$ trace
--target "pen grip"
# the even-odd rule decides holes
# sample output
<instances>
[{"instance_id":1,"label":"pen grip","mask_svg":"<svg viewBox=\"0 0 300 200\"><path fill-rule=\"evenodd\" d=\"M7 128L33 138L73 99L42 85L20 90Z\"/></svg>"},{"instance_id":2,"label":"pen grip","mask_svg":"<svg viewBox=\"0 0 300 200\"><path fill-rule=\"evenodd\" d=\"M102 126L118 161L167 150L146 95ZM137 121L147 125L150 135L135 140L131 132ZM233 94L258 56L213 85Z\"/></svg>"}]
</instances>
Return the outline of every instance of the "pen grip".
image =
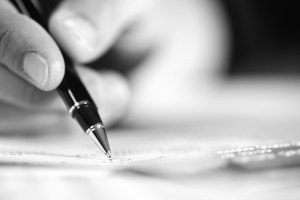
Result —
<instances>
[{"instance_id":1,"label":"pen grip","mask_svg":"<svg viewBox=\"0 0 300 200\"><path fill-rule=\"evenodd\" d=\"M73 62L65 55L64 54L65 68L65 74L63 79L61 83L58 87L57 90L67 107L69 109L76 104L80 102L85 101L89 102L92 106L96 108L95 104L92 99L89 93L86 89L76 71Z\"/></svg>"},{"instance_id":2,"label":"pen grip","mask_svg":"<svg viewBox=\"0 0 300 200\"><path fill-rule=\"evenodd\" d=\"M97 111L97 108L95 104L83 84L75 70L73 62L64 54L65 64L65 74L63 79L61 83L58 87L57 90L59 94L64 102L67 108L69 113L73 118L77 120L77 121L85 132L91 127L98 123L103 124L101 119Z\"/></svg>"}]
</instances>

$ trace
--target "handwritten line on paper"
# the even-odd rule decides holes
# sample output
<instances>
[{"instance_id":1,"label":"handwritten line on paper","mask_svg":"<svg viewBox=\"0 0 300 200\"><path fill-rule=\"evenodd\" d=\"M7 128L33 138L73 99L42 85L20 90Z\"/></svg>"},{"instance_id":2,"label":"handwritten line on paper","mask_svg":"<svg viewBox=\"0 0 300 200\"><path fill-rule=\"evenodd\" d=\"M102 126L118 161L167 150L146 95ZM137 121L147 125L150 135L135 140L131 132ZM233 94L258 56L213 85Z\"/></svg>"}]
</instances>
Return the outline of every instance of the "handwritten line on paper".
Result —
<instances>
[{"instance_id":1,"label":"handwritten line on paper","mask_svg":"<svg viewBox=\"0 0 300 200\"><path fill-rule=\"evenodd\" d=\"M208 164L209 168L213 168L237 166L247 169L251 169L270 168L295 165L299 165L300 161L300 141L290 142L267 145L258 145L218 151L211 150L209 151L203 149L201 145L182 145L154 147L140 147L119 149L113 153L114 158L110 160L101 154L90 153L88 154L78 154L52 153L45 151L26 151L0 150L0 165L32 165L55 166L63 166L67 165L78 166L98 166L102 167L111 166L115 167L132 166L146 161L146 165L142 166L153 167L161 167L168 168L170 165L173 168L179 168L183 166L188 166L189 170L194 165L195 172L198 169L205 169L204 164ZM213 159L213 157L217 157L217 159ZM199 163L203 166L198 165Z\"/></svg>"},{"instance_id":2,"label":"handwritten line on paper","mask_svg":"<svg viewBox=\"0 0 300 200\"><path fill-rule=\"evenodd\" d=\"M67 154L57 154L45 152L21 151L0 151L0 164L31 165L67 165L90 166L103 166L112 165L114 166L130 164L130 163L138 161L138 159L134 159L126 157L116 157L112 159L108 159L105 157L94 154L73 154L75 155ZM152 159L148 157L143 159Z\"/></svg>"},{"instance_id":3,"label":"handwritten line on paper","mask_svg":"<svg viewBox=\"0 0 300 200\"><path fill-rule=\"evenodd\" d=\"M32 151L0 150L0 164L29 165L61 165L96 166L118 166L129 165L135 163L139 163L143 161L150 161L164 159L179 159L187 157L191 157L202 158L204 154L205 154L201 146L190 146L188 145L178 146L174 146L154 147L139 147L131 148L119 149L113 153L113 159L109 160L104 156L100 154L91 153L87 154L76 154L56 153L52 153L45 151Z\"/></svg>"}]
</instances>

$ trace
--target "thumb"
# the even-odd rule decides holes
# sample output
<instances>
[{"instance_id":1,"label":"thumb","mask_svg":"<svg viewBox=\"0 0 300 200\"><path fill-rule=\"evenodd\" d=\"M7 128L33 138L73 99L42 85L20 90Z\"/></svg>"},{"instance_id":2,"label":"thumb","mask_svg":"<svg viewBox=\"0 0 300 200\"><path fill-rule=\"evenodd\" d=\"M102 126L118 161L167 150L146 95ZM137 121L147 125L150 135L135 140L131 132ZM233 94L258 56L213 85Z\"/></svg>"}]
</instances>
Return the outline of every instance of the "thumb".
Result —
<instances>
[{"instance_id":1,"label":"thumb","mask_svg":"<svg viewBox=\"0 0 300 200\"><path fill-rule=\"evenodd\" d=\"M30 83L39 88L46 91L51 90L58 86L64 75L64 64L63 59L58 47L53 40L47 33L45 30L32 20L16 12L16 10L6 1L1 1L0 6L0 63L4 65L12 72L18 76L26 80Z\"/></svg>"}]
</instances>

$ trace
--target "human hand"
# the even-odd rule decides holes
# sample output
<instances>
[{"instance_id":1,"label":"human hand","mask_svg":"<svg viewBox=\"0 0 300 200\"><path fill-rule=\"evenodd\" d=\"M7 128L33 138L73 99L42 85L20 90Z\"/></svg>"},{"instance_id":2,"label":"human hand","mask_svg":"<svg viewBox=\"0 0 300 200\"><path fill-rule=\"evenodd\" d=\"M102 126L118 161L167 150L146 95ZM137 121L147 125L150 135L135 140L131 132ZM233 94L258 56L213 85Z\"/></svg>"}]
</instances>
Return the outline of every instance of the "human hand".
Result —
<instances>
[{"instance_id":1,"label":"human hand","mask_svg":"<svg viewBox=\"0 0 300 200\"><path fill-rule=\"evenodd\" d=\"M198 60L202 60L203 69L211 67L211 60L217 60L220 56L212 58L216 49L220 51L222 45L216 45L221 39L211 33L216 30L217 24L213 16L215 12L209 13L215 8L205 1L203 9L208 11L198 15L197 1L193 0L173 2L168 0L160 1L145 0L141 1L125 0L102 1L96 0L68 0L62 1L56 0L59 4L57 8L51 12L49 20L49 28L57 43L78 63L87 63L106 53L114 45L123 58L129 58L142 55L155 45L161 47L159 53L153 56L154 60L166 57L158 62L148 59L145 65L156 68L173 65L177 74L182 75L198 62ZM0 34L1 38L0 49L2 53L0 57L2 82L0 90L1 109L6 112L0 116L5 130L16 129L14 122L5 123L18 120L19 128L28 125L38 127L59 122L63 125L63 120L67 119L65 109L61 101L52 90L56 88L62 79L64 71L64 66L61 55L55 42L41 27L31 20L19 14L8 1L1 1L0 12ZM117 121L124 113L127 108L129 100L129 91L127 81L115 72L101 72L79 65L77 68L81 76L100 108L105 124L111 124ZM138 86L154 81L145 81L142 75L133 76L133 83ZM213 28L204 26L202 30L198 18L202 23L209 17L214 19L208 21ZM178 55L178 52L186 51L185 47L191 47L189 42L195 40L188 54ZM173 85L175 79L171 81L174 74L172 70L168 78L168 83ZM206 46L213 40L215 45ZM151 77L158 75L162 77L163 75L153 73ZM198 52L196 46L199 46L202 51ZM182 15L178 15L178 11L182 11ZM167 50L171 52L165 56ZM200 38L200 46L199 41L194 38ZM142 94L146 99L147 95ZM177 70L177 65L181 65Z\"/></svg>"},{"instance_id":2,"label":"human hand","mask_svg":"<svg viewBox=\"0 0 300 200\"><path fill-rule=\"evenodd\" d=\"M1 1L0 21L1 27L0 31L1 41L0 46L1 80L0 97L2 110L6 112L1 115L2 123L8 117L20 125L19 120L30 113L30 116L40 116L46 108L48 113L65 113L65 109L62 105L60 100L53 91L59 84L62 79L64 72L64 65L62 56L56 44L46 31L41 28L38 24L16 12L15 8L7 1ZM105 52L119 36L121 32L135 16L135 8L131 7L127 14L124 5L121 1L108 2L93 1L61 1L59 6L52 14L49 21L50 30L58 42L71 57L79 63L85 63L91 61ZM83 66L78 66L78 70L91 93L102 112L105 123L110 124L114 122L123 115L128 103L129 97L129 92L127 83L122 77L114 72L105 72L101 73ZM36 119L41 119L38 117L34 117L34 123L41 125ZM3 124L6 130L8 125ZM46 123L52 123L46 120Z\"/></svg>"}]
</instances>

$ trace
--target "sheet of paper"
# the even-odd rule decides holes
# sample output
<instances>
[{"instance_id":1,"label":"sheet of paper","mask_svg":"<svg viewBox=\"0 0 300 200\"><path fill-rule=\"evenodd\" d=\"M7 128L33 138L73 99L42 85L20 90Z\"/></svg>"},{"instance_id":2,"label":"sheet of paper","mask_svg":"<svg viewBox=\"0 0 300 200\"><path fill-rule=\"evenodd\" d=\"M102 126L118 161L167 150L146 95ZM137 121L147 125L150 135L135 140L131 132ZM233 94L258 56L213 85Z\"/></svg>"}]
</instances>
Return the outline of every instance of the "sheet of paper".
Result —
<instances>
[{"instance_id":1,"label":"sheet of paper","mask_svg":"<svg viewBox=\"0 0 300 200\"><path fill-rule=\"evenodd\" d=\"M215 168L222 164L223 161L217 157L216 152L220 145L215 146L212 142L208 142L205 137L192 128L184 128L174 129L166 128L168 129L146 130L111 131L110 136L110 140L113 156L112 160L107 159L87 137L79 132L78 135L71 135L54 140L57 135L41 137L38 139L32 139L25 138L16 140L10 139L7 140L3 139L0 142L0 163L8 165L47 166L68 166L95 167L104 168L108 170L133 169L138 169L152 173L164 173L173 171L175 173L192 173L196 170L203 170L209 168ZM183 133L186 136L182 137ZM172 165L172 170L169 169Z\"/></svg>"},{"instance_id":2,"label":"sheet of paper","mask_svg":"<svg viewBox=\"0 0 300 200\"><path fill-rule=\"evenodd\" d=\"M300 186L297 176L300 172L299 168L286 168L253 171L241 170L226 167L224 161L216 153L220 150L296 139L297 129L285 127L285 128L246 125L242 123L215 122L211 123L206 121L202 126L175 127L139 128L112 130L108 133L115 160L109 162L85 134L84 136L81 132L69 134L57 133L29 137L2 137L0 141L0 189L0 196L6 199L31 199L32 196L43 199L97 199L101 198L112 199L124 198L129 199L181 199L185 198L194 199L219 199L222 192L222 199L246 199L253 196L258 197L263 196L265 200L279 194L294 195L299 191L292 189ZM286 135L279 134L283 129L287 131Z\"/></svg>"},{"instance_id":3,"label":"sheet of paper","mask_svg":"<svg viewBox=\"0 0 300 200\"><path fill-rule=\"evenodd\" d=\"M193 127L170 127L146 129L141 128L113 130L109 132L109 139L111 144L113 159L109 160L90 140L89 138L80 132L72 134L55 133L38 136L24 137L3 137L0 141L0 163L4 164L35 165L65 165L94 166L110 168L116 168L140 166L144 163L148 166L159 161L172 163L177 162L176 166L187 165L193 166L197 162L202 163L198 165L198 170L206 169L207 167L214 168L224 165L224 161L218 155L219 150L232 148L266 144L267 143L284 142L294 139L286 134L284 140L279 137L270 138L268 134L261 134L264 130L258 130L252 127L246 127L242 124L238 126L224 123L216 123L215 125L207 123L206 125ZM239 132L244 131L244 133Z\"/></svg>"}]
</instances>

